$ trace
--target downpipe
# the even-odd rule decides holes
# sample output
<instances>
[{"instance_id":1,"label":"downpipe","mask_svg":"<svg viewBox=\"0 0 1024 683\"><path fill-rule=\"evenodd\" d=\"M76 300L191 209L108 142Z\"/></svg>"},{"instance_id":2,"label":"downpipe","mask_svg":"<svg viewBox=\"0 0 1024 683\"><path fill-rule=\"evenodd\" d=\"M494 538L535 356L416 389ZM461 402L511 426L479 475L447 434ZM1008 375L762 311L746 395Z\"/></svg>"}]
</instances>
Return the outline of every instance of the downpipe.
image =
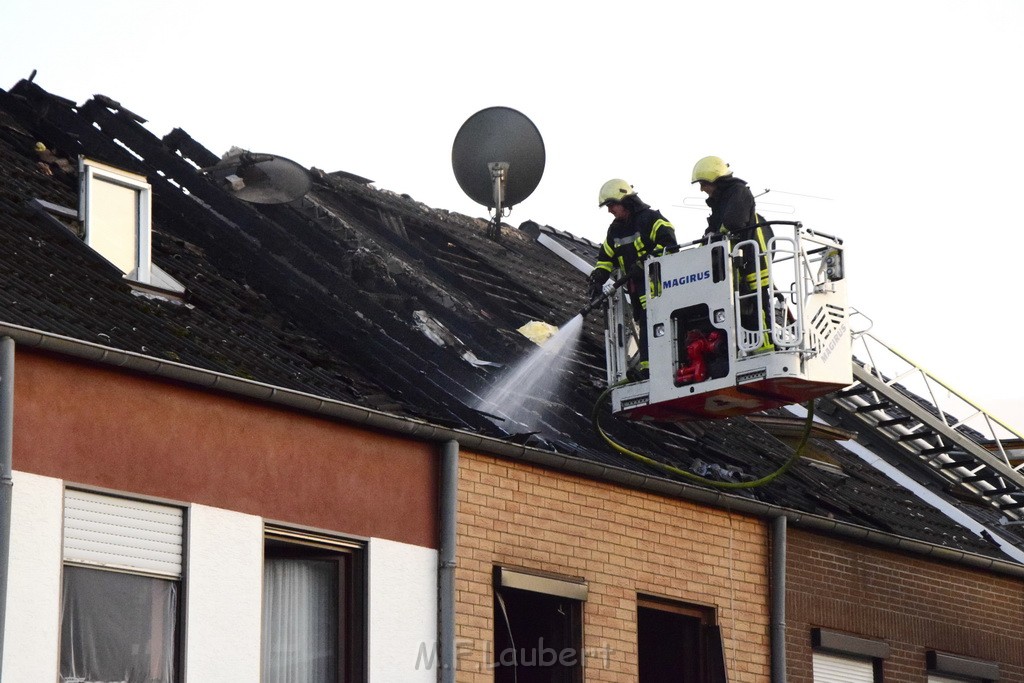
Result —
<instances>
[{"instance_id":1,"label":"downpipe","mask_svg":"<svg viewBox=\"0 0 1024 683\"><path fill-rule=\"evenodd\" d=\"M771 592L770 621L771 679L772 683L786 683L786 613L785 592L786 588L787 518L784 514L773 518L771 537L771 563L770 588Z\"/></svg>"},{"instance_id":2,"label":"downpipe","mask_svg":"<svg viewBox=\"0 0 1024 683\"><path fill-rule=\"evenodd\" d=\"M457 664L455 632L455 579L457 540L457 500L459 457L459 442L454 439L442 443L439 482L439 555L438 578L438 654L439 658L438 683L455 683Z\"/></svg>"},{"instance_id":3,"label":"downpipe","mask_svg":"<svg viewBox=\"0 0 1024 683\"><path fill-rule=\"evenodd\" d=\"M0 680L2 680L2 668L6 622L7 589L8 585L13 483L12 469L13 447L14 362L15 343L11 337L3 337L0 341Z\"/></svg>"}]
</instances>

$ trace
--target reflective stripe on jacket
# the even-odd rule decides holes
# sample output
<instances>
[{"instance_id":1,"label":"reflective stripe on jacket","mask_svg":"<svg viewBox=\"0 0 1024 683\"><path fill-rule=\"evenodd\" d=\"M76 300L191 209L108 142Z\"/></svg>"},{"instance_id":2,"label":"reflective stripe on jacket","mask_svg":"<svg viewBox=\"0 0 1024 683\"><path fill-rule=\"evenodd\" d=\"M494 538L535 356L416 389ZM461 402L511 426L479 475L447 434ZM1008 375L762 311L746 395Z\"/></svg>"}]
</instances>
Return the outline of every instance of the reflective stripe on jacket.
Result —
<instances>
[{"instance_id":1,"label":"reflective stripe on jacket","mask_svg":"<svg viewBox=\"0 0 1024 683\"><path fill-rule=\"evenodd\" d=\"M608 230L606 238L601 247L595 267L610 272L617 269L626 274L633 264L640 262L650 255L659 256L663 254L666 247L676 245L673 225L658 211L647 207L631 214L626 221L613 221Z\"/></svg>"},{"instance_id":2,"label":"reflective stripe on jacket","mask_svg":"<svg viewBox=\"0 0 1024 683\"><path fill-rule=\"evenodd\" d=\"M748 245L741 248L740 262L738 265L743 284L751 291L769 285L768 244L773 236L773 232L770 226L764 225L765 220L760 214L755 214L756 227L745 230L740 230L733 233L735 243L746 241L754 241L757 245L760 254L755 263L754 258L754 250Z\"/></svg>"}]
</instances>

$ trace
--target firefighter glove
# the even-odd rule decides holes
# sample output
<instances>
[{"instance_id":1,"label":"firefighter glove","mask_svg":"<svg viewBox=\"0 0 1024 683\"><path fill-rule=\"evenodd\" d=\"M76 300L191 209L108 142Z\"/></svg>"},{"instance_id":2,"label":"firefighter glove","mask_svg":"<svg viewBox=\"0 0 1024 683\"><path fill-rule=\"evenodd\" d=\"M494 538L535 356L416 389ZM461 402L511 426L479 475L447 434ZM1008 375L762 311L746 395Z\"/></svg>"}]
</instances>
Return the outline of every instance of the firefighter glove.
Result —
<instances>
[{"instance_id":1,"label":"firefighter glove","mask_svg":"<svg viewBox=\"0 0 1024 683\"><path fill-rule=\"evenodd\" d=\"M603 285L610 280L610 272L600 268L596 268L591 273L589 277L588 292L588 299L593 300L602 294Z\"/></svg>"},{"instance_id":2,"label":"firefighter glove","mask_svg":"<svg viewBox=\"0 0 1024 683\"><path fill-rule=\"evenodd\" d=\"M727 234L720 231L709 228L705 230L704 236L704 242L708 244L725 240L727 238Z\"/></svg>"}]
</instances>

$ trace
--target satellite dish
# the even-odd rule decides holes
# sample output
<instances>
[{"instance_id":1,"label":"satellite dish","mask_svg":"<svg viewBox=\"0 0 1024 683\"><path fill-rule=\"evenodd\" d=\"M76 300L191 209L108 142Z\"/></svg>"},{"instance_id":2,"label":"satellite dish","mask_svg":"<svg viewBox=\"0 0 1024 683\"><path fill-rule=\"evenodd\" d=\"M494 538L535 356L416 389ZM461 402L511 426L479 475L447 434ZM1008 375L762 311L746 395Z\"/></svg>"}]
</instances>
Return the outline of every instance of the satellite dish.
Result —
<instances>
[{"instance_id":1,"label":"satellite dish","mask_svg":"<svg viewBox=\"0 0 1024 683\"><path fill-rule=\"evenodd\" d=\"M279 204L293 201L305 195L311 189L312 181L307 170L297 163L281 156L253 153L233 147L216 165L201 170L237 198L250 203L263 204Z\"/></svg>"},{"instance_id":2,"label":"satellite dish","mask_svg":"<svg viewBox=\"0 0 1024 683\"><path fill-rule=\"evenodd\" d=\"M494 211L494 237L500 236L500 219L506 210L526 199L536 188L542 176L545 163L545 151L543 141L537 128L526 116L514 109L499 106L481 110L466 120L456 135L452 151L452 165L457 180L461 188L470 198Z\"/></svg>"}]
</instances>

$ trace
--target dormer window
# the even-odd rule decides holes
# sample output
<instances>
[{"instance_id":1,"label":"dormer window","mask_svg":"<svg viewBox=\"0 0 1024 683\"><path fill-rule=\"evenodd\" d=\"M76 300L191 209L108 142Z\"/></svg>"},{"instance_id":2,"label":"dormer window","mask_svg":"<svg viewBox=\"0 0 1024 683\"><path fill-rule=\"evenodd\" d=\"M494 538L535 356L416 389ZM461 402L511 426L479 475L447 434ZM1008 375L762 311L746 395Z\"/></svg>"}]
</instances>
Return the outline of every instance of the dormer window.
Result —
<instances>
[{"instance_id":1,"label":"dormer window","mask_svg":"<svg viewBox=\"0 0 1024 683\"><path fill-rule=\"evenodd\" d=\"M150 239L151 203L151 187L145 177L106 165L80 156L79 163L80 193L79 218L84 226L84 242L122 271L128 279L148 285L152 280Z\"/></svg>"}]
</instances>

